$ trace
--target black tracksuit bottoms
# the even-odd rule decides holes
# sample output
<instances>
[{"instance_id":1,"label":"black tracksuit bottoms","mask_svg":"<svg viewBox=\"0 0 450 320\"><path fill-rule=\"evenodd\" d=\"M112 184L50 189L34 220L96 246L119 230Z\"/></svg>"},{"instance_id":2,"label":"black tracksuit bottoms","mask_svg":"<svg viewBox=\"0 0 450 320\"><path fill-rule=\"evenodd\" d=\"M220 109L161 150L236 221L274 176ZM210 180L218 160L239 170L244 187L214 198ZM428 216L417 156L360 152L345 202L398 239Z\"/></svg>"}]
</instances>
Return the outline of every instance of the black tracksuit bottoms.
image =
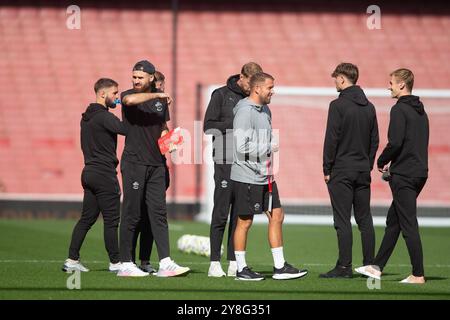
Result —
<instances>
[{"instance_id":1,"label":"black tracksuit bottoms","mask_svg":"<svg viewBox=\"0 0 450 320\"><path fill-rule=\"evenodd\" d=\"M144 261L150 261L151 251L152 253L153 239L153 235L151 231L150 221L149 220L146 206L144 201L141 205L142 212L141 213L141 220L136 229L133 240L132 260L135 264L136 260L136 250L138 238L140 243L139 248L139 260Z\"/></svg>"},{"instance_id":2,"label":"black tracksuit bottoms","mask_svg":"<svg viewBox=\"0 0 450 320\"><path fill-rule=\"evenodd\" d=\"M148 217L147 208L145 202L146 201L142 201L141 208L141 220L136 230L133 240L132 261L135 262L136 260L136 250L138 237L140 242L139 251L139 260L144 261L150 261L150 257L152 252L153 242L153 235L151 229L150 222ZM170 184L170 174L168 169L166 166L165 170L166 176L166 191Z\"/></svg>"},{"instance_id":3,"label":"black tracksuit bottoms","mask_svg":"<svg viewBox=\"0 0 450 320\"><path fill-rule=\"evenodd\" d=\"M374 264L380 267L380 271L385 267L394 249L401 231L405 240L413 269L412 274L417 277L424 276L423 255L422 247L417 218L417 198L426 183L427 178L412 178L396 174L392 174L390 185L393 197L393 201L389 209L387 216L385 232L380 248L375 259Z\"/></svg>"},{"instance_id":4,"label":"black tracksuit bottoms","mask_svg":"<svg viewBox=\"0 0 450 320\"><path fill-rule=\"evenodd\" d=\"M371 179L370 172L346 171L332 171L331 178L327 185L330 196L333 209L334 227L337 232L339 255L337 266L348 267L352 266L352 240L351 211L353 206L355 220L358 226L361 236L363 256L363 264L368 265L373 263L375 247L375 235L370 207L370 187Z\"/></svg>"},{"instance_id":5,"label":"black tracksuit bottoms","mask_svg":"<svg viewBox=\"0 0 450 320\"><path fill-rule=\"evenodd\" d=\"M138 164L123 160L121 165L121 169L123 182L123 207L120 226L120 258L122 262L129 262L133 261L133 245L135 234L141 220L141 216L144 204L146 206L148 218L150 223L151 231L155 240L159 258L160 260L170 256L166 201L166 170L165 166L150 166Z\"/></svg>"},{"instance_id":6,"label":"black tracksuit bottoms","mask_svg":"<svg viewBox=\"0 0 450 320\"><path fill-rule=\"evenodd\" d=\"M80 250L86 235L89 230L96 221L101 211L104 222L104 240L106 249L111 263L119 263L118 228L120 217L120 187L115 173L101 173L97 171L92 171L84 169L82 173L81 180L84 191L83 203L81 217L73 231L69 251L69 259L78 260L80 255Z\"/></svg>"},{"instance_id":7,"label":"black tracksuit bottoms","mask_svg":"<svg viewBox=\"0 0 450 320\"><path fill-rule=\"evenodd\" d=\"M231 164L222 164L214 163L214 179L215 183L214 198L214 204L211 221L210 232L210 251L211 249L210 261L221 261L221 248L224 232L229 215L230 217L227 245L227 260L234 261L235 257L233 241L234 232L237 221L237 216L232 209L232 182L230 178L231 168Z\"/></svg>"}]
</instances>

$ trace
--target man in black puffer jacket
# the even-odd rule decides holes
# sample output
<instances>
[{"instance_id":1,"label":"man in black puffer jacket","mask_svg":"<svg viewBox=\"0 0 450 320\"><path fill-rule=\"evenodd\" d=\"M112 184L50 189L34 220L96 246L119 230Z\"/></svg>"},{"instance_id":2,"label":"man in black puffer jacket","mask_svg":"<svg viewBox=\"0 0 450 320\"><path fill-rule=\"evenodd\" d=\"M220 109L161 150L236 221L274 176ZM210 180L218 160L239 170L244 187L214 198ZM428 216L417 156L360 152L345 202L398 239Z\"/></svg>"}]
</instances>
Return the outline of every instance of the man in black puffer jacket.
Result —
<instances>
[{"instance_id":1,"label":"man in black puffer jacket","mask_svg":"<svg viewBox=\"0 0 450 320\"><path fill-rule=\"evenodd\" d=\"M331 102L329 110L323 155L323 167L324 179L327 184L333 209L334 225L337 232L339 253L339 257L335 268L319 277L323 278L352 278L352 241L351 210L353 205L355 219L361 233L364 264L369 264L373 261L375 246L375 236L370 208L370 196L371 170L372 170L379 141L377 120L374 106L367 99L362 89L356 85L358 77L358 67L349 63L340 63L331 76L335 78L336 89L340 93L339 98Z\"/></svg>"},{"instance_id":2,"label":"man in black puffer jacket","mask_svg":"<svg viewBox=\"0 0 450 320\"><path fill-rule=\"evenodd\" d=\"M224 231L228 218L232 201L232 187L230 177L231 167L233 160L233 109L238 102L249 95L250 91L249 81L252 75L262 72L262 68L257 64L253 62L249 62L242 67L240 74L234 75L228 78L227 85L215 90L212 95L204 117L204 133L213 135L214 182L215 180L214 201L210 231L210 239L211 253L210 258L211 264L207 276L216 277L226 276L220 264L221 252L221 247ZM231 214L228 232L228 239L227 258L230 262L228 270L228 276L236 276L236 266L234 250L232 242L237 215Z\"/></svg>"},{"instance_id":3,"label":"man in black puffer jacket","mask_svg":"<svg viewBox=\"0 0 450 320\"><path fill-rule=\"evenodd\" d=\"M387 263L394 249L401 231L407 246L412 266L412 274L400 282L405 283L412 283L421 284L425 283L423 260L423 254L417 218L417 199L427 180L428 170L429 120L420 98L411 94L414 81L414 74L409 69L399 69L391 73L390 88L392 97L398 99L397 103L392 107L390 114L390 122L388 132L388 143L377 161L378 171L383 172L390 172L391 178L389 182L393 197L393 201L387 215L385 234L373 266L364 266L356 269L362 274L380 279L381 272ZM386 165L390 164L390 168Z\"/></svg>"}]
</instances>

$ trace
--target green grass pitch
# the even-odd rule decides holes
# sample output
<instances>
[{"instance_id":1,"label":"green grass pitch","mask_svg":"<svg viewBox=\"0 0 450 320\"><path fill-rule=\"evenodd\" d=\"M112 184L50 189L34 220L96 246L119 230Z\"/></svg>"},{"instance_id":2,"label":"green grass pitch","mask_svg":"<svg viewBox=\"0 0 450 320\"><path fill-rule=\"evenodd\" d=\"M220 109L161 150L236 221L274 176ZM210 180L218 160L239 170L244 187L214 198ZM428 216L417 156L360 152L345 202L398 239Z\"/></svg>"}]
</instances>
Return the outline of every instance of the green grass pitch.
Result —
<instances>
[{"instance_id":1,"label":"green grass pitch","mask_svg":"<svg viewBox=\"0 0 450 320\"><path fill-rule=\"evenodd\" d=\"M88 234L81 252L81 259L92 271L81 274L81 290L68 290L65 283L69 275L59 270L67 254L72 229L75 224L75 220L0 220L0 299L166 299L170 300L263 299L390 299L450 299L450 228L421 228L427 283L423 286L399 284L398 281L407 276L411 270L404 240L400 238L381 283L381 289L368 290L366 278L356 276L352 279L330 280L318 278L319 273L327 271L334 266L337 253L336 234L331 226L284 225L285 256L288 262L309 269L309 275L302 279L279 281L271 279L272 259L267 240L267 225L255 224L250 231L247 252L247 264L268 276L265 281L249 282L236 281L232 278L207 278L209 260L205 257L179 252L176 247L176 240L184 234L209 235L209 226L203 223L170 221L170 230L172 257L179 264L188 266L193 270L188 276L177 278L159 278L152 276L141 278L119 278L107 271L108 261L103 242L103 224L100 219ZM354 232L353 265L358 266L362 263L359 233L355 227ZM384 228L376 228L378 249ZM158 265L155 247L151 259L153 266ZM223 263L225 271L227 265Z\"/></svg>"}]
</instances>

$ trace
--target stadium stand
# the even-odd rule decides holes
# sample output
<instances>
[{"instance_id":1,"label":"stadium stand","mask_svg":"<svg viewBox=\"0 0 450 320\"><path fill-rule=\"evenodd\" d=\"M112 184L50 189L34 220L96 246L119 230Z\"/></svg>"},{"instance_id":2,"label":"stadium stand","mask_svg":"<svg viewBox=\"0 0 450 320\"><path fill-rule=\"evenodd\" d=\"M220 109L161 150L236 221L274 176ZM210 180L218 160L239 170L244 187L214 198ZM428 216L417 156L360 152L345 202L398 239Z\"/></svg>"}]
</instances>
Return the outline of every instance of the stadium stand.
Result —
<instances>
[{"instance_id":1,"label":"stadium stand","mask_svg":"<svg viewBox=\"0 0 450 320\"><path fill-rule=\"evenodd\" d=\"M170 5L161 0L135 8L128 5L114 6L102 0L94 5L81 3L81 30L66 29L67 14L64 7L52 2L14 2L0 6L0 90L2 98L0 105L0 178L5 194L81 194L80 173L83 166L79 140L79 117L93 96L93 83L100 77L107 76L119 81L121 91L130 88L130 71L133 64L143 58L149 59L166 75L168 92L172 92L172 14ZM385 88L387 84L389 71L404 66L412 69L416 76L415 88L450 89L450 13L437 2L425 6L418 1L412 1L406 12L390 2L381 1L382 15L382 30L369 30L366 26L368 3L354 1L354 6L347 5L345 10L340 9L339 2L317 1L294 2L290 1L258 1L259 6L231 1L181 1L178 16L178 62L176 108L177 125L193 132L196 115L196 85L221 84L245 62L253 60L261 64L265 70L275 76L277 85L309 87L333 87L330 71L341 61L351 61L359 66L361 75L359 82L363 88ZM321 156L328 99L317 109L292 120L293 108L283 107L274 112L274 126L281 130L281 144L297 144L289 149L297 151L283 155L279 180L282 197L327 200L328 196L321 177ZM438 101L430 114L431 131L430 150L430 180L421 197L423 201L450 205L449 183L450 139L447 132L450 121L449 99L446 104ZM176 177L172 177L172 184L176 186L176 194L169 192L170 198L179 202L195 202L197 187L203 195L204 185L196 185L195 164L177 165ZM390 198L387 186L378 179L374 179L373 199L383 200ZM387 109L379 111L381 146L385 146L388 114ZM298 181L288 181L289 172L297 171ZM399 25L407 25L405 33L394 32ZM123 139L119 139L119 154L123 147ZM203 109L208 101L202 101Z\"/></svg>"}]
</instances>

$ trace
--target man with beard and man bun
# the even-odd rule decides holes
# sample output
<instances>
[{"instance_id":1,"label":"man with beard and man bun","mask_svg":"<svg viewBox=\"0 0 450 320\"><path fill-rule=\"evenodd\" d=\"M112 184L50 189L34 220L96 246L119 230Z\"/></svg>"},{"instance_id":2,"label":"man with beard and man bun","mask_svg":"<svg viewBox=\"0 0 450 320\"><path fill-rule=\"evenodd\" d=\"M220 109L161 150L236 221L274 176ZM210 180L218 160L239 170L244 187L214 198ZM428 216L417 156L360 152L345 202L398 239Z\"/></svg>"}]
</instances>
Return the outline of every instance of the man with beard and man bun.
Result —
<instances>
[{"instance_id":1,"label":"man with beard and man bun","mask_svg":"<svg viewBox=\"0 0 450 320\"><path fill-rule=\"evenodd\" d=\"M117 275L125 277L139 277L148 276L149 273L141 270L133 263L133 241L136 230L140 222L143 203L145 203L152 233L157 249L160 261L157 276L162 277L178 276L189 272L190 268L178 266L170 257L170 252L166 202L166 158L160 151L158 144L158 139L169 131L166 122L170 120L168 107L171 102L170 96L162 92L152 92L152 84L154 80L155 67L147 59L136 63L132 71L133 88L122 93L122 116L127 132L121 164L124 197L120 228L120 254L122 266ZM172 145L171 152L175 149Z\"/></svg>"}]
</instances>

